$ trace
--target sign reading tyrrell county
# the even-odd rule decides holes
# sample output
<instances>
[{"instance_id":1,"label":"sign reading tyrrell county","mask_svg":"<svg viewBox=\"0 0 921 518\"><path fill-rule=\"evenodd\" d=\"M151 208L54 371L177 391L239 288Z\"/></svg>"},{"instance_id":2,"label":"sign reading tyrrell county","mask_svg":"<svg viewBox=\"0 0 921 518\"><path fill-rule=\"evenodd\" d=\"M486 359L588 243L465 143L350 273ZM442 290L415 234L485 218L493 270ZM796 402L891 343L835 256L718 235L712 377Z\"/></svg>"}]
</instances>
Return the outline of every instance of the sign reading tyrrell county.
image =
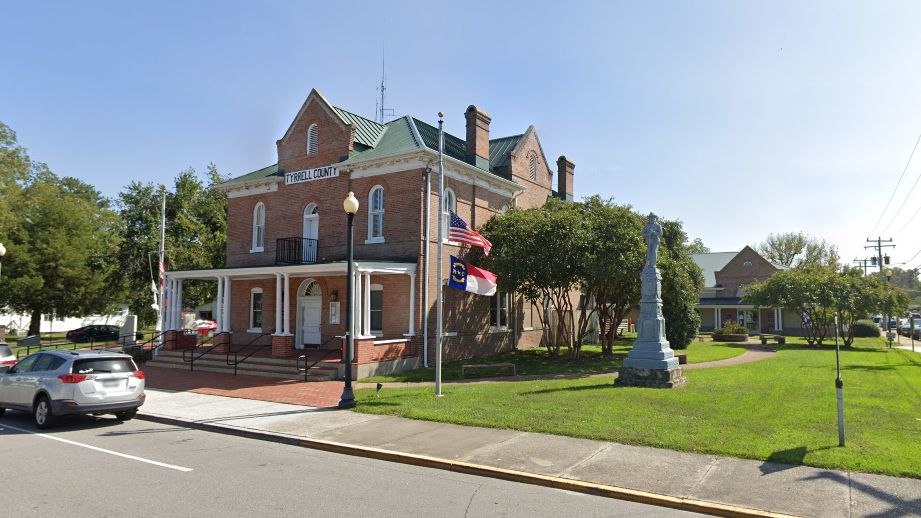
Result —
<instances>
[{"instance_id":1,"label":"sign reading tyrrell county","mask_svg":"<svg viewBox=\"0 0 921 518\"><path fill-rule=\"evenodd\" d=\"M339 173L338 168L330 166L293 172L285 173L285 184L287 185L323 179L338 177Z\"/></svg>"}]
</instances>

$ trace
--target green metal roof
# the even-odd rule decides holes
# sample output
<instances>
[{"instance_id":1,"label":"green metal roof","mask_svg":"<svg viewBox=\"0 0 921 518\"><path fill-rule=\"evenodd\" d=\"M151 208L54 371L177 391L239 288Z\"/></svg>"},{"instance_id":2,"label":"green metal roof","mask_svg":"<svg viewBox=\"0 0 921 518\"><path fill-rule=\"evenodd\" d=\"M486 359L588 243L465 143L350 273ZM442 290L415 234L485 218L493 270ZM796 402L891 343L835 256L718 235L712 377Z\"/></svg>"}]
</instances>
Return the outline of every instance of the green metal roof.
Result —
<instances>
[{"instance_id":1,"label":"green metal roof","mask_svg":"<svg viewBox=\"0 0 921 518\"><path fill-rule=\"evenodd\" d=\"M438 136L438 129L414 117L413 121L422 139L425 146L436 151L439 149ZM444 133L445 141L445 155L463 161L466 159L466 142L463 140L446 132Z\"/></svg>"},{"instance_id":2,"label":"green metal roof","mask_svg":"<svg viewBox=\"0 0 921 518\"><path fill-rule=\"evenodd\" d=\"M376 146L367 150L353 152L348 159L342 162L342 164L348 164L369 159L391 156L415 150L421 147L421 143L417 142L413 134L408 117L401 117L390 122L384 126L384 130Z\"/></svg>"},{"instance_id":3,"label":"green metal roof","mask_svg":"<svg viewBox=\"0 0 921 518\"><path fill-rule=\"evenodd\" d=\"M248 181L257 180L277 175L278 173L278 164L274 164L263 168L223 182L221 185L226 185L246 182Z\"/></svg>"},{"instance_id":4,"label":"green metal roof","mask_svg":"<svg viewBox=\"0 0 921 518\"><path fill-rule=\"evenodd\" d=\"M348 122L356 126L355 141L359 143L372 148L376 146L381 137L385 133L386 126L338 107L333 107L337 114Z\"/></svg>"},{"instance_id":5,"label":"green metal roof","mask_svg":"<svg viewBox=\"0 0 921 518\"><path fill-rule=\"evenodd\" d=\"M518 144L523 136L523 134L519 134L490 140L490 154L489 159L491 168L498 168L507 166L509 162L510 153Z\"/></svg>"}]
</instances>

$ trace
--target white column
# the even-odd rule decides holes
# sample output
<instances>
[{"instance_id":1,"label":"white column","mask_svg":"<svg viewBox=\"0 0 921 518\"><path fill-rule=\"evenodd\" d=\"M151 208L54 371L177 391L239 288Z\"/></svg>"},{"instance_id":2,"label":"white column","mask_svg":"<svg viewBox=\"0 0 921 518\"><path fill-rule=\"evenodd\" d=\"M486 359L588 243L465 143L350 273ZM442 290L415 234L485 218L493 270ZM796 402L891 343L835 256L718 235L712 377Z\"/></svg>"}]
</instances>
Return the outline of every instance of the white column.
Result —
<instances>
[{"instance_id":1,"label":"white column","mask_svg":"<svg viewBox=\"0 0 921 518\"><path fill-rule=\"evenodd\" d=\"M282 278L281 274L277 273L275 275L276 280L275 307L275 335L280 335L283 330L283 324L282 313L283 307Z\"/></svg>"},{"instance_id":2,"label":"white column","mask_svg":"<svg viewBox=\"0 0 921 518\"><path fill-rule=\"evenodd\" d=\"M409 313L408 330L407 335L411 336L415 335L414 322L415 314L415 277L416 279L415 273L410 273L409 276Z\"/></svg>"},{"instance_id":3,"label":"white column","mask_svg":"<svg viewBox=\"0 0 921 518\"><path fill-rule=\"evenodd\" d=\"M176 329L182 329L182 317L181 313L182 309L183 286L181 278L177 282L177 286L176 307L175 311L176 319Z\"/></svg>"},{"instance_id":4,"label":"white column","mask_svg":"<svg viewBox=\"0 0 921 518\"><path fill-rule=\"evenodd\" d=\"M177 329L176 324L175 311L177 295L177 282L175 278L170 281L170 288L168 306L167 314L168 316L168 329L173 330Z\"/></svg>"},{"instance_id":5,"label":"white column","mask_svg":"<svg viewBox=\"0 0 921 518\"><path fill-rule=\"evenodd\" d=\"M715 328L720 328L722 324L721 312L721 308L716 306L715 311Z\"/></svg>"},{"instance_id":6,"label":"white column","mask_svg":"<svg viewBox=\"0 0 921 518\"><path fill-rule=\"evenodd\" d=\"M290 281L289 273L283 273L283 333L286 335L290 335Z\"/></svg>"},{"instance_id":7,"label":"white column","mask_svg":"<svg viewBox=\"0 0 921 518\"><path fill-rule=\"evenodd\" d=\"M213 316L217 325L217 332L222 332L224 329L223 306L223 292L224 288L223 283L223 277L217 277L217 297L214 304Z\"/></svg>"},{"instance_id":8,"label":"white column","mask_svg":"<svg viewBox=\"0 0 921 518\"><path fill-rule=\"evenodd\" d=\"M783 331L783 308L778 308L778 323L779 321L778 327L778 331Z\"/></svg>"},{"instance_id":9,"label":"white column","mask_svg":"<svg viewBox=\"0 0 921 518\"><path fill-rule=\"evenodd\" d=\"M351 304L352 304L351 313L352 317L352 328L350 331L354 337L363 336L360 331L362 322L360 317L361 299L361 295L362 291L361 286L361 275L357 268L351 273L353 280L353 288Z\"/></svg>"},{"instance_id":10,"label":"white column","mask_svg":"<svg viewBox=\"0 0 921 518\"><path fill-rule=\"evenodd\" d=\"M164 286L166 302L163 306L162 310L163 318L163 330L172 330L171 323L171 309L173 300L172 283L172 279L166 278Z\"/></svg>"},{"instance_id":11,"label":"white column","mask_svg":"<svg viewBox=\"0 0 921 518\"><path fill-rule=\"evenodd\" d=\"M224 331L228 332L232 331L231 316L231 278L228 276L223 279L225 284L224 291L224 301L223 305L224 321Z\"/></svg>"},{"instance_id":12,"label":"white column","mask_svg":"<svg viewBox=\"0 0 921 518\"><path fill-rule=\"evenodd\" d=\"M363 319L363 336L371 336L370 319L370 305L371 291L370 272L364 272L364 305L362 313Z\"/></svg>"}]
</instances>

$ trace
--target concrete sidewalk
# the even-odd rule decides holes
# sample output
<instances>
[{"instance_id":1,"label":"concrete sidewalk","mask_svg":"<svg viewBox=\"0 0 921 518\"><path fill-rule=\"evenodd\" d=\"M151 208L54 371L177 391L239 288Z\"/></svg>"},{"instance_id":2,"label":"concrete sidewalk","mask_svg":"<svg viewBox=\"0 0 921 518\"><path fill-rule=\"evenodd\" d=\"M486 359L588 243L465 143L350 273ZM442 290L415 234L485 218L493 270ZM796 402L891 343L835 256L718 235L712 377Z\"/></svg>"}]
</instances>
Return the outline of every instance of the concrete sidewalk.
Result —
<instances>
[{"instance_id":1,"label":"concrete sidewalk","mask_svg":"<svg viewBox=\"0 0 921 518\"><path fill-rule=\"evenodd\" d=\"M632 489L680 499L689 499L806 517L891 516L921 516L921 480L785 465L731 458L508 430L479 428L430 422L186 392L171 392L147 389L147 401L138 417L182 422L228 433L240 433L287 441L314 440L434 458L530 473L535 475Z\"/></svg>"}]
</instances>

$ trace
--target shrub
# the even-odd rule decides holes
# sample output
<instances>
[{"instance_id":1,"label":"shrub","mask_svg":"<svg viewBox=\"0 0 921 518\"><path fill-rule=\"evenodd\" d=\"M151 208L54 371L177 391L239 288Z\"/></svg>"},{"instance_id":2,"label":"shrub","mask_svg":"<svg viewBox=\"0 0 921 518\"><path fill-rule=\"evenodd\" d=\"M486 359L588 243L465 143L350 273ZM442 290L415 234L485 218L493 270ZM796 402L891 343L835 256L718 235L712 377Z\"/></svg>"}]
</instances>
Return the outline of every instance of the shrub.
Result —
<instances>
[{"instance_id":1,"label":"shrub","mask_svg":"<svg viewBox=\"0 0 921 518\"><path fill-rule=\"evenodd\" d=\"M871 320L858 320L854 325L854 337L881 337L880 327Z\"/></svg>"},{"instance_id":2,"label":"shrub","mask_svg":"<svg viewBox=\"0 0 921 518\"><path fill-rule=\"evenodd\" d=\"M725 321L722 328L718 328L713 331L714 337L725 335L748 335L749 330L746 326L730 321Z\"/></svg>"}]
</instances>

